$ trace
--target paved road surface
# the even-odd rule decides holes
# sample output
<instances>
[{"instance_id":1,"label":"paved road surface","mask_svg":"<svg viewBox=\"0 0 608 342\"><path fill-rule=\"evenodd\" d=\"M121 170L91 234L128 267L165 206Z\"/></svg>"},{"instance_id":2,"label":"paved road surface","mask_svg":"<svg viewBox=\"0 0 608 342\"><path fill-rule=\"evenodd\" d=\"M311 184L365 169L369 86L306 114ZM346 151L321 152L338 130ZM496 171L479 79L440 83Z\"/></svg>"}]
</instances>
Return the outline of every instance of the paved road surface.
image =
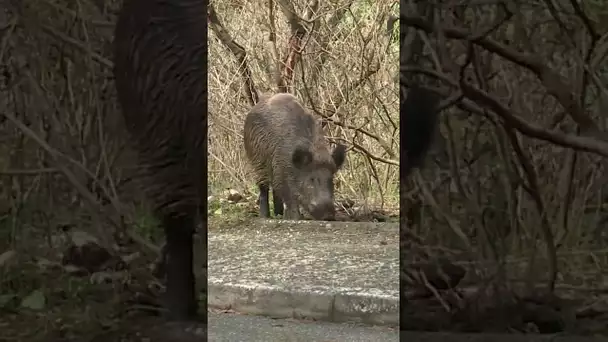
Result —
<instances>
[{"instance_id":1,"label":"paved road surface","mask_svg":"<svg viewBox=\"0 0 608 342\"><path fill-rule=\"evenodd\" d=\"M275 319L264 317L227 313L215 313L209 312L209 321L208 340L215 342L312 342L337 342L341 341L358 342L399 341L398 330L386 327L378 327L349 324L343 324L282 319Z\"/></svg>"},{"instance_id":2,"label":"paved road surface","mask_svg":"<svg viewBox=\"0 0 608 342\"><path fill-rule=\"evenodd\" d=\"M209 312L209 321L208 340L214 342L355 342L388 342L399 341L399 334L397 330L392 328L357 325L348 323L343 324L320 322L303 321L287 319L273 319L265 317L226 313ZM587 337L548 335L509 335L487 334L460 334L404 332L401 340L411 342L443 342L447 341L456 342L603 342L608 341L605 337Z\"/></svg>"}]
</instances>

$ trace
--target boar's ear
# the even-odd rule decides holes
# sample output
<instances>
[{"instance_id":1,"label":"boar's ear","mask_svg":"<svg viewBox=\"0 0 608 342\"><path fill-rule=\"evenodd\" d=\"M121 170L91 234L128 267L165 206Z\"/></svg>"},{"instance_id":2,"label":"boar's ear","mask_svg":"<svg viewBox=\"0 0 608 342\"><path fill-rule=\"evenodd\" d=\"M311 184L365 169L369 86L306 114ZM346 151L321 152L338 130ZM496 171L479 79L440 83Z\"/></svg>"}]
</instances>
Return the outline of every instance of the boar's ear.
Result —
<instances>
[{"instance_id":1,"label":"boar's ear","mask_svg":"<svg viewBox=\"0 0 608 342\"><path fill-rule=\"evenodd\" d=\"M310 164L311 164L313 160L313 156L311 152L308 148L301 146L297 146L293 152L292 157L292 161L295 167L299 169L305 168L306 167Z\"/></svg>"},{"instance_id":2,"label":"boar's ear","mask_svg":"<svg viewBox=\"0 0 608 342\"><path fill-rule=\"evenodd\" d=\"M337 169L340 169L343 164L345 160L346 148L345 146L341 144L337 144L335 148L333 149L332 153L332 157Z\"/></svg>"}]
</instances>

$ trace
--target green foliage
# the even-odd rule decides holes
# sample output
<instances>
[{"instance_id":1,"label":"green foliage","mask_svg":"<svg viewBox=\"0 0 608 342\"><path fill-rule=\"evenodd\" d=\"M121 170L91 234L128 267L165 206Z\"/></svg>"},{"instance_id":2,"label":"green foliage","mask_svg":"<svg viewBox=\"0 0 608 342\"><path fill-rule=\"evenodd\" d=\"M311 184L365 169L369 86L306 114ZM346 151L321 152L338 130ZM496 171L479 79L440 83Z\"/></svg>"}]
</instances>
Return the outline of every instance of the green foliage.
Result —
<instances>
[{"instance_id":1,"label":"green foliage","mask_svg":"<svg viewBox=\"0 0 608 342\"><path fill-rule=\"evenodd\" d=\"M39 289L33 291L27 296L22 300L20 306L27 309L36 310L43 310L46 306L47 299L44 293Z\"/></svg>"},{"instance_id":2,"label":"green foliage","mask_svg":"<svg viewBox=\"0 0 608 342\"><path fill-rule=\"evenodd\" d=\"M207 213L209 217L219 217L227 219L240 217L251 216L246 210L246 207L225 201L215 198L211 199L213 200L208 201L208 213Z\"/></svg>"},{"instance_id":3,"label":"green foliage","mask_svg":"<svg viewBox=\"0 0 608 342\"><path fill-rule=\"evenodd\" d=\"M601 32L598 33L602 34L608 31L608 2L601 0L589 0L581 2L585 9L585 12L589 17L595 24L596 28Z\"/></svg>"},{"instance_id":4,"label":"green foliage","mask_svg":"<svg viewBox=\"0 0 608 342\"><path fill-rule=\"evenodd\" d=\"M160 224L150 211L142 207L138 207L135 211L133 225L133 229L140 235L145 238L155 241L159 241L162 236L162 231L160 228Z\"/></svg>"}]
</instances>

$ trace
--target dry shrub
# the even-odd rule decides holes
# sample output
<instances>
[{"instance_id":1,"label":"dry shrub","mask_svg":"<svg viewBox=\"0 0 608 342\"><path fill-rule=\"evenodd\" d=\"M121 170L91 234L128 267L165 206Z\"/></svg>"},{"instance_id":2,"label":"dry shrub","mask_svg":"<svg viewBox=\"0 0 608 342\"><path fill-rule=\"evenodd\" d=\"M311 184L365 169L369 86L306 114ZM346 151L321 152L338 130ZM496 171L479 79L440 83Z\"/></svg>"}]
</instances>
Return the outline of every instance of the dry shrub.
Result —
<instances>
[{"instance_id":1,"label":"dry shrub","mask_svg":"<svg viewBox=\"0 0 608 342\"><path fill-rule=\"evenodd\" d=\"M0 98L6 111L0 118L0 134L2 141L0 156L0 212L4 215L1 227L10 222L13 239L43 232L47 235L58 234L58 227L77 227L91 231L101 238L107 238L113 229L121 225L119 213L127 214L132 219L133 208L141 197L137 188L130 181L135 163L134 154L129 148L115 96L115 91L111 72L112 62L111 44L116 10L119 2L110 1L98 2L86 0L72 1L49 0L37 1L15 1L3 0L1 5L4 10L0 64L3 74Z\"/></svg>"},{"instance_id":2,"label":"dry shrub","mask_svg":"<svg viewBox=\"0 0 608 342\"><path fill-rule=\"evenodd\" d=\"M363 1L343 0L319 3L307 0L257 2L251 1L212 1L218 17L230 35L247 53L246 62L257 91L263 93L277 93L277 72L288 49L291 35L290 27L281 10L282 4L291 3L300 18L309 18L308 32L303 39L304 48L294 71L294 78L289 90L301 99L304 106L327 122L326 131L331 140L345 142L350 148L346 166L339 174L337 196L344 196L375 206L387 205L396 209L398 201L399 125L397 74L398 75L398 42L394 33L387 33L386 24L389 14L396 14L398 6L395 1ZM209 29L209 192L231 187L258 192L243 150L242 131L245 116L251 105L243 87L244 79L236 58L211 29ZM276 32L276 41L271 40L272 32ZM310 9L317 4L316 11Z\"/></svg>"},{"instance_id":3,"label":"dry shrub","mask_svg":"<svg viewBox=\"0 0 608 342\"><path fill-rule=\"evenodd\" d=\"M552 290L577 288L582 297L589 296L588 288L603 288L600 276L608 264L606 218L606 160L608 145L605 141L606 99L608 95L607 27L603 19L608 8L580 8L577 2L557 2L547 1L506 6L496 3L462 3L449 8L442 5L418 5L418 11L408 8L401 17L401 23L409 27L410 43L403 49L416 50L416 42L424 46L425 59L407 62L407 78L423 77L447 98L439 141L434 154L437 167L428 167L413 183L407 220L410 229L429 243L443 246L433 250L450 255L477 270L468 274L474 278L482 278L514 288L524 285ZM405 253L411 258L417 253Z\"/></svg>"}]
</instances>

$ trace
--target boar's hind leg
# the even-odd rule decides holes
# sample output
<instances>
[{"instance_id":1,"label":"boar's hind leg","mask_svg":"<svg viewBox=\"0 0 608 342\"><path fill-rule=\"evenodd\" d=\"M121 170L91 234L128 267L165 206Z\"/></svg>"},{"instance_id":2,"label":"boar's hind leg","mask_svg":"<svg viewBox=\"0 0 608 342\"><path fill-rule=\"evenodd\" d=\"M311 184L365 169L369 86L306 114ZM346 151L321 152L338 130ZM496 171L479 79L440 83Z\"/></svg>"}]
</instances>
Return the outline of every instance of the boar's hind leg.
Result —
<instances>
[{"instance_id":1,"label":"boar's hind leg","mask_svg":"<svg viewBox=\"0 0 608 342\"><path fill-rule=\"evenodd\" d=\"M186 320L195 318L197 314L197 303L195 293L195 283L193 271L193 235L195 231L196 218L196 212L193 210L188 213L173 214L164 214L161 218L165 233L166 241L164 248L165 255L166 289L164 301L168 312L169 318L175 320Z\"/></svg>"},{"instance_id":2,"label":"boar's hind leg","mask_svg":"<svg viewBox=\"0 0 608 342\"><path fill-rule=\"evenodd\" d=\"M259 213L260 217L265 218L269 218L270 216L269 199L269 187L267 184L263 183L259 183L258 185L260 194L259 195Z\"/></svg>"},{"instance_id":3,"label":"boar's hind leg","mask_svg":"<svg viewBox=\"0 0 608 342\"><path fill-rule=\"evenodd\" d=\"M273 188L272 195L273 193L274 213L275 217L279 215L283 215L284 213L284 204L278 192L274 189Z\"/></svg>"}]
</instances>

